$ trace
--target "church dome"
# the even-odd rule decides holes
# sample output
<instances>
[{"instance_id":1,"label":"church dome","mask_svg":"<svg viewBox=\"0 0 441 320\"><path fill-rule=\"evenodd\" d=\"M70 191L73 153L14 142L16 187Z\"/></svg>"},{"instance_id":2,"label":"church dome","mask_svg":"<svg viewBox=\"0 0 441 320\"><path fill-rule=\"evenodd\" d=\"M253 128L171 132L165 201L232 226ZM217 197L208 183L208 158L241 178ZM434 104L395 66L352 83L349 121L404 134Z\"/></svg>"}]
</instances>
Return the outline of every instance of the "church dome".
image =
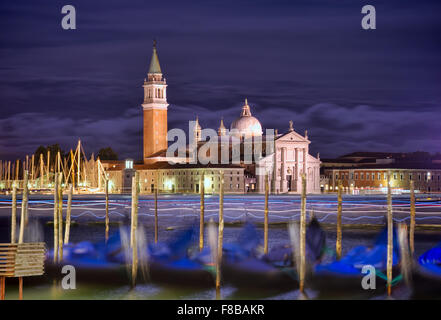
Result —
<instances>
[{"instance_id":1,"label":"church dome","mask_svg":"<svg viewBox=\"0 0 441 320\"><path fill-rule=\"evenodd\" d=\"M262 127L258 119L251 115L250 108L248 104L246 98L245 103L242 109L242 113L240 117L233 121L230 127L230 132L234 135L242 137L261 136L262 134Z\"/></svg>"}]
</instances>

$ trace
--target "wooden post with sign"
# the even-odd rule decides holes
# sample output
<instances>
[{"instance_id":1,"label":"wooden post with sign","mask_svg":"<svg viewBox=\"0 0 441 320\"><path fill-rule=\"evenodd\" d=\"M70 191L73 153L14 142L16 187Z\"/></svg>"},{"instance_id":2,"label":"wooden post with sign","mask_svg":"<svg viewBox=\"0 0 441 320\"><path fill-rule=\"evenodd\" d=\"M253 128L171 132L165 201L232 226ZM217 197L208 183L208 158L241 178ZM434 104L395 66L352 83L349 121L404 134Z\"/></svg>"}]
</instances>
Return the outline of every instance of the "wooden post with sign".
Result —
<instances>
[{"instance_id":1,"label":"wooden post with sign","mask_svg":"<svg viewBox=\"0 0 441 320\"><path fill-rule=\"evenodd\" d=\"M19 278L19 299L22 300L23 296L23 281L22 277L35 276L39 276L44 274L44 263L46 250L45 243L23 243L19 244L7 243L0 243L0 261L3 261L0 265L0 300L5 300L5 279L8 277L14 277Z\"/></svg>"}]
</instances>

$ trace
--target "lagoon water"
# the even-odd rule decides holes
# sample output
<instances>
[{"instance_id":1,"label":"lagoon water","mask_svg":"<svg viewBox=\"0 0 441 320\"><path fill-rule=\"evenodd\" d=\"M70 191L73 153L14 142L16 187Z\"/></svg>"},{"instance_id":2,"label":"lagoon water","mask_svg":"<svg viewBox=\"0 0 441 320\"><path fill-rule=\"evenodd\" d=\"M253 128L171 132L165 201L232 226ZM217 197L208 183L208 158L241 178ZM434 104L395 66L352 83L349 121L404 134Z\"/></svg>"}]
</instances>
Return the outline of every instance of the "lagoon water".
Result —
<instances>
[{"instance_id":1,"label":"lagoon water","mask_svg":"<svg viewBox=\"0 0 441 320\"><path fill-rule=\"evenodd\" d=\"M215 289L205 290L149 284L139 284L133 290L128 286L101 285L82 283L79 278L76 290L64 290L58 285L52 283L32 285L24 280L24 299L216 299ZM352 197L344 197L343 216L350 219L343 219L343 254L357 245L369 245L383 226L386 202L383 196ZM198 213L199 200L197 196L161 196L159 203L159 241L175 237L178 232L190 225L199 223ZM94 242L104 240L103 207L102 197L92 196L80 196L74 198L73 222L70 233L70 242L74 243L86 240ZM224 243L234 242L238 237L244 221L256 222L263 241L263 228L261 223L263 215L263 196L225 196L225 216ZM270 208L269 248L282 244L289 244L289 238L286 221L298 220L299 196L271 196ZM53 244L51 196L32 195L30 206L30 222L25 238L29 241L45 241L50 250ZM438 201L417 203L417 223L421 225L430 223L432 227L418 228L416 232L416 255L418 256L441 241L441 230L437 224L441 222L438 218L441 214ZM336 196L322 196L308 197L308 213L312 210L322 224L326 232L328 249L335 250L335 226ZM120 224L129 224L130 200L125 196L112 196L110 205L111 221L110 234L118 229ZM222 288L221 295L222 299L251 299L255 298L278 299L296 299L298 295L297 291L261 295L255 292L239 292L234 288L226 286ZM141 197L139 212L139 223L144 229L148 242L154 241L153 216L153 201L151 197ZM9 242L10 230L10 203L8 198L4 196L0 198L0 242ZM394 216L397 222L401 221L408 222L408 197L394 197ZM214 196L206 196L206 221L212 220L217 221L218 198ZM14 299L18 297L17 286L7 280L7 299ZM358 298L349 296L336 296L330 298ZM317 293L309 292L310 297L314 298ZM325 261L333 259L327 255Z\"/></svg>"}]
</instances>

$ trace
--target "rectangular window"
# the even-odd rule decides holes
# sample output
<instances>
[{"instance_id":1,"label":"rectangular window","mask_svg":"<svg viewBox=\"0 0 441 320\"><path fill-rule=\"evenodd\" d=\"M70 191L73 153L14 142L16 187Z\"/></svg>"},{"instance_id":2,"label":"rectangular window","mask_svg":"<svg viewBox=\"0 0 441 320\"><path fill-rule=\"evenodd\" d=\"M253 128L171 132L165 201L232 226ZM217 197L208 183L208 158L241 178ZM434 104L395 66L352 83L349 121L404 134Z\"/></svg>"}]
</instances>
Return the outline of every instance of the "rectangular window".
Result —
<instances>
[{"instance_id":1,"label":"rectangular window","mask_svg":"<svg viewBox=\"0 0 441 320\"><path fill-rule=\"evenodd\" d=\"M418 174L418 179L420 182L421 178L421 174Z\"/></svg>"},{"instance_id":2,"label":"rectangular window","mask_svg":"<svg viewBox=\"0 0 441 320\"><path fill-rule=\"evenodd\" d=\"M412 180L412 175L413 174L409 173L409 180Z\"/></svg>"},{"instance_id":3,"label":"rectangular window","mask_svg":"<svg viewBox=\"0 0 441 320\"><path fill-rule=\"evenodd\" d=\"M370 178L370 177L369 173L366 173L366 180L369 180Z\"/></svg>"},{"instance_id":4,"label":"rectangular window","mask_svg":"<svg viewBox=\"0 0 441 320\"><path fill-rule=\"evenodd\" d=\"M364 173L360 173L360 180L364 180Z\"/></svg>"},{"instance_id":5,"label":"rectangular window","mask_svg":"<svg viewBox=\"0 0 441 320\"><path fill-rule=\"evenodd\" d=\"M381 180L381 173L378 173L377 178L377 180Z\"/></svg>"},{"instance_id":6,"label":"rectangular window","mask_svg":"<svg viewBox=\"0 0 441 320\"><path fill-rule=\"evenodd\" d=\"M351 180L355 179L354 178L354 173L351 173Z\"/></svg>"},{"instance_id":7,"label":"rectangular window","mask_svg":"<svg viewBox=\"0 0 441 320\"><path fill-rule=\"evenodd\" d=\"M355 176L355 180L358 180L358 173L356 173Z\"/></svg>"},{"instance_id":8,"label":"rectangular window","mask_svg":"<svg viewBox=\"0 0 441 320\"><path fill-rule=\"evenodd\" d=\"M404 178L403 174L401 172L400 177L401 182Z\"/></svg>"}]
</instances>

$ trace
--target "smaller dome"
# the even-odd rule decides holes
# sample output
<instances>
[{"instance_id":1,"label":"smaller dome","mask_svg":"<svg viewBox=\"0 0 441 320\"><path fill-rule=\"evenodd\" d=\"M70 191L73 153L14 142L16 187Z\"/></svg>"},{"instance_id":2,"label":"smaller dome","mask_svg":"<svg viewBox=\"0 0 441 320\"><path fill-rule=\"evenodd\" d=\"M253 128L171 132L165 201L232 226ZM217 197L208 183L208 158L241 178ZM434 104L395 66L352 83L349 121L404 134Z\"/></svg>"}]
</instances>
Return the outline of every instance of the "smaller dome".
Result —
<instances>
[{"instance_id":1,"label":"smaller dome","mask_svg":"<svg viewBox=\"0 0 441 320\"><path fill-rule=\"evenodd\" d=\"M233 135L242 137L261 136L262 134L262 127L260 123L256 118L251 115L251 111L246 98L245 103L242 109L242 113L240 117L234 121L232 123L230 127L230 131L234 131L232 133Z\"/></svg>"}]
</instances>

